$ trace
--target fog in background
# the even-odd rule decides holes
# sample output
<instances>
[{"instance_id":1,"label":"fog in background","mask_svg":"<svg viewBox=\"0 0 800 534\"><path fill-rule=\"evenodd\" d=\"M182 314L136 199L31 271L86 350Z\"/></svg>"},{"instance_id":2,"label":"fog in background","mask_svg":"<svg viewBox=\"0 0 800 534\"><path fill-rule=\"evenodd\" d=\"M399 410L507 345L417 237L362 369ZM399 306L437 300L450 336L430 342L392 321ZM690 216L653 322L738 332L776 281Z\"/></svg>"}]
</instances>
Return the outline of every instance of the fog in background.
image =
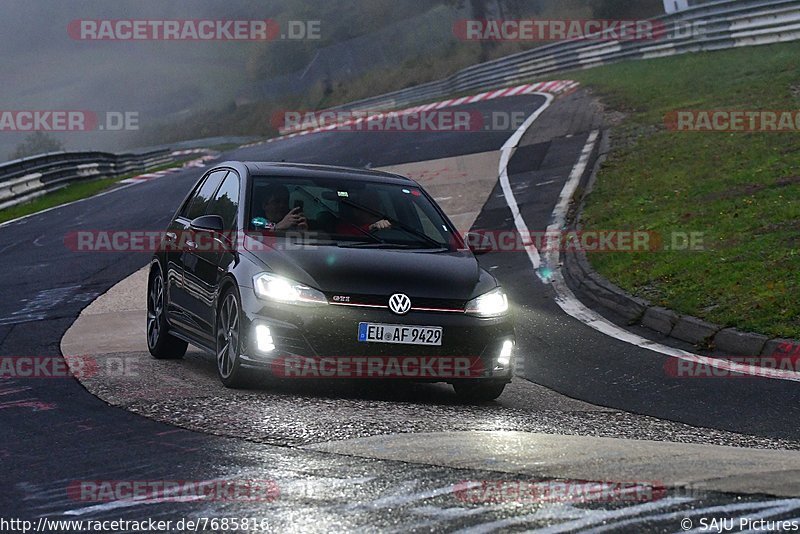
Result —
<instances>
[{"instance_id":1,"label":"fog in background","mask_svg":"<svg viewBox=\"0 0 800 534\"><path fill-rule=\"evenodd\" d=\"M522 14L571 8L570 14L588 15L591 2L613 2L618 0L342 0L320 1L288 0L238 0L226 1L196 0L173 2L158 0L4 0L0 6L0 37L2 41L0 99L1 110L74 110L138 112L140 132L101 132L51 133L70 150L92 149L115 151L153 143L174 124L183 123L183 128L168 139L205 137L203 130L194 135L194 116L204 112L216 126L227 110L250 114L250 108L239 106L308 93L312 86L363 75L370 68L390 69L404 61L413 65L416 59L453 45L452 21L469 15L479 5L490 10L499 3ZM286 20L321 20L321 41L290 41L265 43L212 41L77 41L69 37L66 26L74 19L275 19L284 27ZM0 162L5 160L27 133L0 131ZM238 134L243 128L238 123L212 132ZM262 132L251 125L248 134ZM658 0L641 0L659 5Z\"/></svg>"},{"instance_id":2,"label":"fog in background","mask_svg":"<svg viewBox=\"0 0 800 534\"><path fill-rule=\"evenodd\" d=\"M121 19L274 17L284 2L215 2L211 1L169 2L150 0L122 1L78 1L4 0L0 9L0 36L3 52L0 56L0 69L3 79L0 89L0 108L7 110L34 109L76 109L98 111L134 111L139 113L141 129L160 116L188 111L196 107L218 105L234 97L252 44L229 42L142 41L138 42L75 41L66 32L70 20L86 18L108 18ZM116 150L129 142L132 134L125 132L53 133L69 149L94 148L104 150ZM0 158L4 159L26 135L21 133L0 132Z\"/></svg>"}]
</instances>

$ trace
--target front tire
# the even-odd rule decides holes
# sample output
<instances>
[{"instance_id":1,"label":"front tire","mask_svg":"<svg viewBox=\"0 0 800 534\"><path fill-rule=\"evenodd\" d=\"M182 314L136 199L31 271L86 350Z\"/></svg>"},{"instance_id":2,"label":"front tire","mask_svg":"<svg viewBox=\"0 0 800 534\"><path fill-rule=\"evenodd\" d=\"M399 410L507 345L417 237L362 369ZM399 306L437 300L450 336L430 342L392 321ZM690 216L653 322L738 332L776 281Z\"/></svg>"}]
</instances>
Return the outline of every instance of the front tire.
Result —
<instances>
[{"instance_id":1,"label":"front tire","mask_svg":"<svg viewBox=\"0 0 800 534\"><path fill-rule=\"evenodd\" d=\"M452 385L459 398L466 402L477 403L493 401L500 397L506 387L506 382L488 381L467 381L463 382L457 382Z\"/></svg>"},{"instance_id":2,"label":"front tire","mask_svg":"<svg viewBox=\"0 0 800 534\"><path fill-rule=\"evenodd\" d=\"M240 359L242 341L241 330L241 309L236 291L232 288L225 291L221 299L217 315L215 330L217 368L218 374L224 386L235 389L243 387L247 384L245 375L246 371L241 366L241 357Z\"/></svg>"},{"instance_id":3,"label":"front tire","mask_svg":"<svg viewBox=\"0 0 800 534\"><path fill-rule=\"evenodd\" d=\"M160 268L154 267L149 278L147 306L147 324L146 328L148 348L150 353L155 359L166 360L183 358L187 350L188 343L169 334L169 326L166 320L164 283Z\"/></svg>"}]
</instances>

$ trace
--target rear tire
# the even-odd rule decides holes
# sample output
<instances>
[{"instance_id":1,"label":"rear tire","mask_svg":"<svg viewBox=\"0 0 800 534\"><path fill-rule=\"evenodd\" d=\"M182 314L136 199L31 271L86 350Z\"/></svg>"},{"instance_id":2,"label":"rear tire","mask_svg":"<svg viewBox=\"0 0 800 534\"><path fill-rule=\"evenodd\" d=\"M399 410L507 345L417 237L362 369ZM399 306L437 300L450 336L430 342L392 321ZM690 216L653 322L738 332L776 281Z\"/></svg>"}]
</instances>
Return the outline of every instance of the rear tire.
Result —
<instances>
[{"instance_id":1,"label":"rear tire","mask_svg":"<svg viewBox=\"0 0 800 534\"><path fill-rule=\"evenodd\" d=\"M488 381L467 381L454 383L453 387L458 397L464 401L474 403L494 401L502 394L506 386L506 382Z\"/></svg>"},{"instance_id":2,"label":"rear tire","mask_svg":"<svg viewBox=\"0 0 800 534\"><path fill-rule=\"evenodd\" d=\"M241 328L241 309L236 289L230 288L223 293L220 303L215 324L215 340L217 367L219 377L225 387L235 389L241 388L248 385L246 369L242 369L240 356L242 343Z\"/></svg>"},{"instance_id":3,"label":"rear tire","mask_svg":"<svg viewBox=\"0 0 800 534\"><path fill-rule=\"evenodd\" d=\"M159 267L154 267L149 278L147 306L147 324L146 329L148 348L150 353L155 359L166 360L183 358L187 350L188 343L169 334L169 326L166 321L164 281Z\"/></svg>"}]
</instances>

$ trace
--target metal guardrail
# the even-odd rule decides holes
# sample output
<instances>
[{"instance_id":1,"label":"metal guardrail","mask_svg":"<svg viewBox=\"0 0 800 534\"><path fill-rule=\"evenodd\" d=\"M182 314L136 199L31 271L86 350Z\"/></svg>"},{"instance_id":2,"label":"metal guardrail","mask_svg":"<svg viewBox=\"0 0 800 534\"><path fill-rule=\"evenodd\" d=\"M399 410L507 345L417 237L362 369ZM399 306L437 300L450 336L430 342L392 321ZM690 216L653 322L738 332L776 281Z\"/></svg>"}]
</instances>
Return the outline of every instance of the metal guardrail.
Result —
<instances>
[{"instance_id":1,"label":"metal guardrail","mask_svg":"<svg viewBox=\"0 0 800 534\"><path fill-rule=\"evenodd\" d=\"M16 160L0 165L0 210L29 201L37 197L64 187L70 183L102 177L115 177L134 172L143 172L149 169L172 161L171 151L166 149L141 153L115 154L100 152L57 152Z\"/></svg>"},{"instance_id":2,"label":"metal guardrail","mask_svg":"<svg viewBox=\"0 0 800 534\"><path fill-rule=\"evenodd\" d=\"M466 68L448 78L330 108L334 110L389 110L472 91L483 91L507 86L558 72L588 68L628 60L656 58L686 53L800 40L800 0L717 0L657 19L668 30L663 38L649 41L577 40L554 43ZM140 172L172 160L168 149L138 154L113 154L98 152L53 153L0 164L0 210L24 202L73 182L103 176L118 176L132 172Z\"/></svg>"},{"instance_id":3,"label":"metal guardrail","mask_svg":"<svg viewBox=\"0 0 800 534\"><path fill-rule=\"evenodd\" d=\"M721 0L707 3L656 19L668 30L663 38L648 41L590 40L577 40L554 43L466 68L447 78L330 108L331 110L376 111L394 109L471 91L485 91L531 80L557 72L589 68L621 61L662 57L686 53L783 42L800 39L800 0Z\"/></svg>"}]
</instances>

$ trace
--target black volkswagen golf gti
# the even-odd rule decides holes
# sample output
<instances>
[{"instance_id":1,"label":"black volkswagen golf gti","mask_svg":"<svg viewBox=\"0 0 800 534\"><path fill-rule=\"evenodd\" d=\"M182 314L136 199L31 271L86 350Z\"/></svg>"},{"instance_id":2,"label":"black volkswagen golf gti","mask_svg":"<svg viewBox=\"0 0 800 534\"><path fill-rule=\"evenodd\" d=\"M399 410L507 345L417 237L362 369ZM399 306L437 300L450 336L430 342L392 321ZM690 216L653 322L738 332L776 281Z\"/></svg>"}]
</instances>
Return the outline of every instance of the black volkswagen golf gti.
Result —
<instances>
[{"instance_id":1,"label":"black volkswagen golf gti","mask_svg":"<svg viewBox=\"0 0 800 534\"><path fill-rule=\"evenodd\" d=\"M389 173L313 165L228 162L204 174L175 215L151 264L148 287L147 342L152 356L161 359L182 358L189 342L215 355L220 379L229 388L252 382L254 369L264 369L284 378L408 379L452 384L458 395L468 400L495 400L512 377L515 338L508 300L496 279L480 267L474 255L488 251L459 235L452 223L416 181Z\"/></svg>"}]
</instances>

